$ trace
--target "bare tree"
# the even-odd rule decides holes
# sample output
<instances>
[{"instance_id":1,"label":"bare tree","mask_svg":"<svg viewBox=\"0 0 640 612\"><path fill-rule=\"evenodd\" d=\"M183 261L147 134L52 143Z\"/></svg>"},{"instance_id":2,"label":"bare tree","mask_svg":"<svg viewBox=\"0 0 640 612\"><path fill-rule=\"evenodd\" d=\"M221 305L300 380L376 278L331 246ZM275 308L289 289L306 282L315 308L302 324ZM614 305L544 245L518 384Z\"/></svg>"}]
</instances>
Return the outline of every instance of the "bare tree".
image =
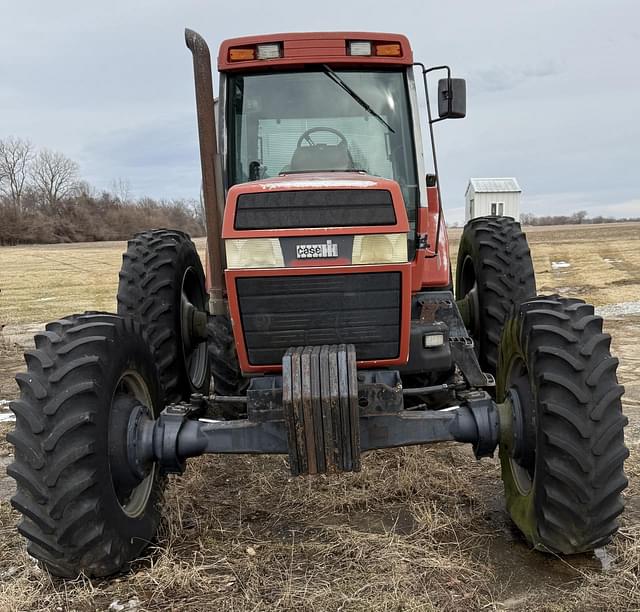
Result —
<instances>
[{"instance_id":1,"label":"bare tree","mask_svg":"<svg viewBox=\"0 0 640 612\"><path fill-rule=\"evenodd\" d=\"M22 197L26 182L34 157L33 146L28 140L24 140L19 138L10 137L0 142L0 192L10 200L17 212L20 212Z\"/></svg>"},{"instance_id":2,"label":"bare tree","mask_svg":"<svg viewBox=\"0 0 640 612\"><path fill-rule=\"evenodd\" d=\"M131 185L128 179L119 178L112 180L111 191L115 197L119 200L121 204L129 204L131 200Z\"/></svg>"},{"instance_id":3,"label":"bare tree","mask_svg":"<svg viewBox=\"0 0 640 612\"><path fill-rule=\"evenodd\" d=\"M31 175L36 189L44 198L49 206L55 207L61 200L74 194L78 184L78 176L79 168L77 163L59 152L43 149L36 156L33 163Z\"/></svg>"}]
</instances>

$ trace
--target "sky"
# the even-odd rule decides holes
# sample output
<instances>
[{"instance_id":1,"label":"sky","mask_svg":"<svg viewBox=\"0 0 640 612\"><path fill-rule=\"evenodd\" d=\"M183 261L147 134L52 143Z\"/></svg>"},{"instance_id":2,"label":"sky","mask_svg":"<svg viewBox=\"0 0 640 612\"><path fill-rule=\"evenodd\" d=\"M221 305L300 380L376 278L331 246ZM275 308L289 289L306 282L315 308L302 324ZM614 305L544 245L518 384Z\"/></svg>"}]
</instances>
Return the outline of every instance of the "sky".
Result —
<instances>
[{"instance_id":1,"label":"sky","mask_svg":"<svg viewBox=\"0 0 640 612\"><path fill-rule=\"evenodd\" d=\"M439 122L435 127L443 201L448 222L464 221L464 194L469 177L516 176L523 190L522 211L543 215L586 211L591 215L640 216L640 3L632 0L494 0L449 2L425 0L325 0L315 3L299 0L218 2L189 0L110 0L106 2L59 0L0 0L0 139L11 135L29 139L36 146L59 150L79 163L82 176L98 189L108 189L118 180L129 182L132 195L162 198L198 197L200 177L191 56L184 44L183 29L190 26L207 39L214 59L221 40L235 36L294 31L362 30L405 33L410 39L415 59L427 65L450 64L454 76L467 79L467 119Z\"/></svg>"}]
</instances>

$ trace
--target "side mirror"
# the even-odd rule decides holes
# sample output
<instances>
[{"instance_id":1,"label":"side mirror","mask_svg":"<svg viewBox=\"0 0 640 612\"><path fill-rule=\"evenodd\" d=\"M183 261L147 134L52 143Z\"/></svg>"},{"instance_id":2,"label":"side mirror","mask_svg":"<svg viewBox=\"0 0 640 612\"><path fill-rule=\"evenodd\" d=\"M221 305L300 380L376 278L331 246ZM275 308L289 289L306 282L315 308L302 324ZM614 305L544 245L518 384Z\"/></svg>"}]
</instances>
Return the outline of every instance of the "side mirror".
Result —
<instances>
[{"instance_id":1,"label":"side mirror","mask_svg":"<svg viewBox=\"0 0 640 612\"><path fill-rule=\"evenodd\" d=\"M466 114L466 83L464 79L456 78L449 78L438 80L438 111L440 119L457 118L464 118Z\"/></svg>"}]
</instances>

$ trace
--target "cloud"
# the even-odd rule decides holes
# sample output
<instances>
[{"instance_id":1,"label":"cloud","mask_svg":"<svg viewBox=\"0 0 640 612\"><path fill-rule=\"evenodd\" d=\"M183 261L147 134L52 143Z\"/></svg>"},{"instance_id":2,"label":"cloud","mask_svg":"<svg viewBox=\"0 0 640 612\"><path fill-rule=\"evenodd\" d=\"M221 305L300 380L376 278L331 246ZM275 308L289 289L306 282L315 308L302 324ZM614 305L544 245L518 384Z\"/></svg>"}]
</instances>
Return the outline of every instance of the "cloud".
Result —
<instances>
[{"instance_id":1,"label":"cloud","mask_svg":"<svg viewBox=\"0 0 640 612\"><path fill-rule=\"evenodd\" d=\"M506 65L495 66L489 69L479 71L470 80L473 85L474 90L479 93L488 92L504 92L515 88L527 81L557 75L560 71L555 61L549 58L530 65Z\"/></svg>"},{"instance_id":2,"label":"cloud","mask_svg":"<svg viewBox=\"0 0 640 612\"><path fill-rule=\"evenodd\" d=\"M603 214L618 217L640 217L640 198L635 198L637 199L628 200L616 203L605 205ZM602 206L598 206L598 210L602 210Z\"/></svg>"},{"instance_id":3,"label":"cloud","mask_svg":"<svg viewBox=\"0 0 640 612\"><path fill-rule=\"evenodd\" d=\"M138 195L148 195L158 197L197 197L200 189L200 168L195 113L145 122L137 127L106 131L87 143L82 152L82 168L88 179L98 183L104 189L112 179L121 178L130 181L133 194Z\"/></svg>"},{"instance_id":4,"label":"cloud","mask_svg":"<svg viewBox=\"0 0 640 612\"><path fill-rule=\"evenodd\" d=\"M469 83L468 116L464 121L444 122L436 127L443 196L448 219L456 220L469 176L516 176L524 188L523 211L528 203L558 214L587 208L595 214L632 209L637 204L640 127L633 110L640 107L640 81L629 76L637 73L639 4L633 0L610 3L588 0L559 3L555 0L521 3L505 0L460 3L461 10L452 11L450 5L408 0L395 12L382 0L325 0L322 12L296 0L279 0L278 10L267 11L257 0L228 4L222 12L217 3L188 0L177 2L111 0L107 3L64 0L53 3L5 2L2 15L6 27L0 40L0 56L8 59L0 64L0 137L12 134L60 151L79 161L83 175L100 189L108 187L114 178L129 179L136 194L196 197L200 181L191 58L183 43L182 27L195 27L208 39L214 62L218 44L226 37L282 31L329 30L399 31L408 34L416 58L429 65L450 64L455 76L466 77ZM425 137L425 157L429 159L429 144Z\"/></svg>"}]
</instances>

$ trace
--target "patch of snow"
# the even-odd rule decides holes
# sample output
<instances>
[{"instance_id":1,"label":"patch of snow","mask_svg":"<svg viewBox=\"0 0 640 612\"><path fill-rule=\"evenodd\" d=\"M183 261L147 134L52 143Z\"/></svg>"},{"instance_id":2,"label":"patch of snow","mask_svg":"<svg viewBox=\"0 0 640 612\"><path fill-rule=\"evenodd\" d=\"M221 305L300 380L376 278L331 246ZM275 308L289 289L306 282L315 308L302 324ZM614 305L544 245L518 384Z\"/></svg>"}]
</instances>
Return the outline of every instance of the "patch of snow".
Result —
<instances>
[{"instance_id":1,"label":"patch of snow","mask_svg":"<svg viewBox=\"0 0 640 612\"><path fill-rule=\"evenodd\" d=\"M108 612L120 612L125 611L138 610L140 606L140 601L136 596L126 602L120 603L120 600L116 599L117 600L112 601L108 608Z\"/></svg>"},{"instance_id":2,"label":"patch of snow","mask_svg":"<svg viewBox=\"0 0 640 612\"><path fill-rule=\"evenodd\" d=\"M10 404L11 400L2 399L0 402L0 422L11 422L15 421L15 417L14 413L7 410L7 409Z\"/></svg>"},{"instance_id":3,"label":"patch of snow","mask_svg":"<svg viewBox=\"0 0 640 612\"><path fill-rule=\"evenodd\" d=\"M557 269L561 269L568 268L572 265L570 263L563 261L552 261L551 264L552 269L556 270Z\"/></svg>"},{"instance_id":4,"label":"patch of snow","mask_svg":"<svg viewBox=\"0 0 640 612\"><path fill-rule=\"evenodd\" d=\"M602 571L608 571L612 569L614 565L615 558L609 553L605 547L604 547L594 549L594 556L600 561L601 565Z\"/></svg>"},{"instance_id":5,"label":"patch of snow","mask_svg":"<svg viewBox=\"0 0 640 612\"><path fill-rule=\"evenodd\" d=\"M603 258L605 262L610 263L621 263L622 261L623 260L617 259L607 258Z\"/></svg>"},{"instance_id":6,"label":"patch of snow","mask_svg":"<svg viewBox=\"0 0 640 612\"><path fill-rule=\"evenodd\" d=\"M630 302L624 302L613 304L609 304L604 306L596 307L595 312L600 316L605 317L617 317L627 315L640 314L640 301L632 301Z\"/></svg>"}]
</instances>

